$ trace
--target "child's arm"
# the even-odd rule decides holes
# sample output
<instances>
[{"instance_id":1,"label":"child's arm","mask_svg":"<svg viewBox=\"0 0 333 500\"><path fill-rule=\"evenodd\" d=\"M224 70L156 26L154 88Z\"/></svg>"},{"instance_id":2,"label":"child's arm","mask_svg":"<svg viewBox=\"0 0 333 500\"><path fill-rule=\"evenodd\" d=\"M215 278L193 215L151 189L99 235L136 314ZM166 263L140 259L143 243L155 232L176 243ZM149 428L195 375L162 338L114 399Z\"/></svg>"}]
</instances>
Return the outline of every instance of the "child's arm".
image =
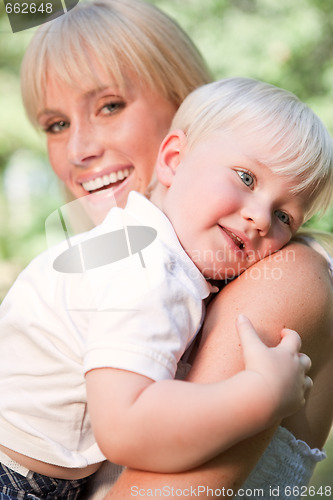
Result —
<instances>
[{"instance_id":1,"label":"child's arm","mask_svg":"<svg viewBox=\"0 0 333 500\"><path fill-rule=\"evenodd\" d=\"M134 468L159 472L177 472L196 467L239 441L257 433L283 417L295 412L304 401L304 393L311 385L310 378L304 376L310 365L309 357L299 354L300 340L298 335L290 330L283 330L281 343L276 348L268 348L260 340L249 321L242 316L238 320L238 328L244 352L245 370L224 381L212 384L199 384L170 380L155 383L150 379L128 371L106 368L92 370L86 374L89 412L97 441L102 451L109 460Z\"/></svg>"}]
</instances>

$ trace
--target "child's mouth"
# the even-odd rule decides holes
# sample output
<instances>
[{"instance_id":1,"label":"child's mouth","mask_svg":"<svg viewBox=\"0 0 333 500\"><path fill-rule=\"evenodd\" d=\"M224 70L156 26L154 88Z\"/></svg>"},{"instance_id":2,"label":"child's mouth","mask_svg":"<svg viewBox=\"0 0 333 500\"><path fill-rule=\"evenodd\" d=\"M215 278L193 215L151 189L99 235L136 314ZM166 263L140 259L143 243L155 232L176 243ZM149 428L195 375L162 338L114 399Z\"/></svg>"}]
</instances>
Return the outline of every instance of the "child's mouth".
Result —
<instances>
[{"instance_id":1,"label":"child's mouth","mask_svg":"<svg viewBox=\"0 0 333 500\"><path fill-rule=\"evenodd\" d=\"M223 230L232 240L239 249L243 250L245 247L245 245L242 239L236 235L236 234L229 230L224 227L220 226Z\"/></svg>"}]
</instances>

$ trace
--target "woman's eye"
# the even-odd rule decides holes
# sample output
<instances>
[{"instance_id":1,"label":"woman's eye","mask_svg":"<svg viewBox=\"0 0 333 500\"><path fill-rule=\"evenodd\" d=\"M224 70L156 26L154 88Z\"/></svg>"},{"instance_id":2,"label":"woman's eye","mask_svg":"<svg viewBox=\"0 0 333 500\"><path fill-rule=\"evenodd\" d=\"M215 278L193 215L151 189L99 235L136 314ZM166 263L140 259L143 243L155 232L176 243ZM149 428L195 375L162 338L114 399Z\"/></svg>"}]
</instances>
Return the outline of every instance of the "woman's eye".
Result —
<instances>
[{"instance_id":1,"label":"woman's eye","mask_svg":"<svg viewBox=\"0 0 333 500\"><path fill-rule=\"evenodd\" d=\"M290 219L289 215L285 212L278 210L277 211L276 209L275 214L279 219L280 220L285 224L290 225L291 222Z\"/></svg>"},{"instance_id":2,"label":"woman's eye","mask_svg":"<svg viewBox=\"0 0 333 500\"><path fill-rule=\"evenodd\" d=\"M239 171L238 169L237 173L243 182L247 187L253 187L254 183L254 176L248 172L246 171Z\"/></svg>"},{"instance_id":3,"label":"woman's eye","mask_svg":"<svg viewBox=\"0 0 333 500\"><path fill-rule=\"evenodd\" d=\"M102 114L112 114L124 108L125 107L125 103L123 102L112 102L103 106L101 109Z\"/></svg>"},{"instance_id":4,"label":"woman's eye","mask_svg":"<svg viewBox=\"0 0 333 500\"><path fill-rule=\"evenodd\" d=\"M47 133L55 134L61 132L67 128L68 128L69 124L68 123L62 120L50 124L46 126L45 131Z\"/></svg>"}]
</instances>

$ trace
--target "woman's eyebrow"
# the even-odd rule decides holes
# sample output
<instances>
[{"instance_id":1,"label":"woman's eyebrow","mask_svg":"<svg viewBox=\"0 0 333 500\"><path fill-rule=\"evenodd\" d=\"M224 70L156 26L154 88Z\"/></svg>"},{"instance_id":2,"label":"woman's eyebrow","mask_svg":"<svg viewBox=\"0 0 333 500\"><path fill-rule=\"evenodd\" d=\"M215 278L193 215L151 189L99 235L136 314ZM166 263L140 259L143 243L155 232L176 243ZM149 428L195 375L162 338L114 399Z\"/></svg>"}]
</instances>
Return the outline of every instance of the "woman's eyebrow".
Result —
<instances>
[{"instance_id":1,"label":"woman's eyebrow","mask_svg":"<svg viewBox=\"0 0 333 500\"><path fill-rule=\"evenodd\" d=\"M46 116L47 118L48 114L50 116L57 114L62 114L60 110L55 109L51 109L45 108L37 114L37 120L39 120L42 116Z\"/></svg>"},{"instance_id":2,"label":"woman's eyebrow","mask_svg":"<svg viewBox=\"0 0 333 500\"><path fill-rule=\"evenodd\" d=\"M37 121L40 121L41 117L43 117L48 118L46 117L50 116L57 114L60 114L60 112L56 110L46 109L44 109L38 113L37 116Z\"/></svg>"},{"instance_id":3,"label":"woman's eyebrow","mask_svg":"<svg viewBox=\"0 0 333 500\"><path fill-rule=\"evenodd\" d=\"M119 96L119 95L115 90L110 87L106 86L101 86L90 90L88 90L82 94L82 97L87 98L95 97L97 95L107 90L110 90L110 94L113 96ZM37 118L38 119L43 115L45 115L62 114L61 110L60 110L56 108L46 108L44 109L38 113Z\"/></svg>"},{"instance_id":4,"label":"woman's eyebrow","mask_svg":"<svg viewBox=\"0 0 333 500\"><path fill-rule=\"evenodd\" d=\"M116 95L115 91L108 86L99 86L97 87L96 87L83 93L83 97L88 97L88 98L96 96L98 94L103 92L107 90L110 90L112 94Z\"/></svg>"}]
</instances>

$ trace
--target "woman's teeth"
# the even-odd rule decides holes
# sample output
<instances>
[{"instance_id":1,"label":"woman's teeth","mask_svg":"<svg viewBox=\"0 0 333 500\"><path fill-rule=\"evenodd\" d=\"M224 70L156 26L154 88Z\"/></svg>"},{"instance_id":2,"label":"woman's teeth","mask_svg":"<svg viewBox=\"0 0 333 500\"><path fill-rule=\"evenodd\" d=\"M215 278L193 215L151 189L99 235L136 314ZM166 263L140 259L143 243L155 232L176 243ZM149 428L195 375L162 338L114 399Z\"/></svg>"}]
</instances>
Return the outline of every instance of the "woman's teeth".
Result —
<instances>
[{"instance_id":1,"label":"woman's teeth","mask_svg":"<svg viewBox=\"0 0 333 500\"><path fill-rule=\"evenodd\" d=\"M133 168L128 168L114 172L110 173L112 174L105 175L82 183L83 188L87 191L91 192L109 185L114 184L127 178L132 172Z\"/></svg>"}]
</instances>

